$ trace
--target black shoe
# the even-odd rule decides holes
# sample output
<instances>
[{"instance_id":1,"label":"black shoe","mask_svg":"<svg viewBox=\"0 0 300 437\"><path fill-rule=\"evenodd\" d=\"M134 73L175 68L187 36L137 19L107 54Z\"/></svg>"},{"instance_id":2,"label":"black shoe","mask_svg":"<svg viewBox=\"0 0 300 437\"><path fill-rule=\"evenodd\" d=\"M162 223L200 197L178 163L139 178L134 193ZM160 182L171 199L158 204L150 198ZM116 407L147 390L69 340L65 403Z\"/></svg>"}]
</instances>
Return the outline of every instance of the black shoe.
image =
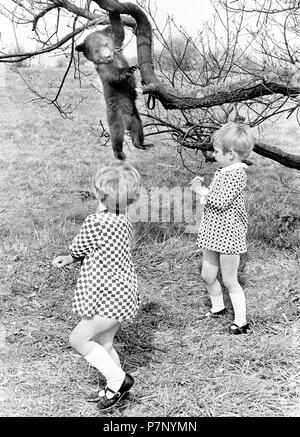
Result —
<instances>
[{"instance_id":1,"label":"black shoe","mask_svg":"<svg viewBox=\"0 0 300 437\"><path fill-rule=\"evenodd\" d=\"M243 325L240 327L234 323L230 325L229 330L230 334L238 335L241 334L246 334L251 328L251 327L250 323L245 323L247 324Z\"/></svg>"},{"instance_id":2,"label":"black shoe","mask_svg":"<svg viewBox=\"0 0 300 437\"><path fill-rule=\"evenodd\" d=\"M101 397L98 403L97 402L97 406L101 411L109 409L116 405L125 394L130 390L134 383L134 380L132 376L126 373L125 378L118 392L114 392L114 391L107 387L105 387L105 395ZM106 396L106 392L109 391L115 395L110 399L109 400Z\"/></svg>"},{"instance_id":3,"label":"black shoe","mask_svg":"<svg viewBox=\"0 0 300 437\"><path fill-rule=\"evenodd\" d=\"M212 318L219 318L221 316L226 315L228 314L228 310L225 308L223 308L223 309L217 312L214 312L211 310L205 314L205 318L209 319Z\"/></svg>"},{"instance_id":4,"label":"black shoe","mask_svg":"<svg viewBox=\"0 0 300 437\"><path fill-rule=\"evenodd\" d=\"M102 396L100 395L101 391L105 391L106 387L100 390L96 391L94 391L89 393L85 396L85 400L88 402L98 402L101 398Z\"/></svg>"}]
</instances>

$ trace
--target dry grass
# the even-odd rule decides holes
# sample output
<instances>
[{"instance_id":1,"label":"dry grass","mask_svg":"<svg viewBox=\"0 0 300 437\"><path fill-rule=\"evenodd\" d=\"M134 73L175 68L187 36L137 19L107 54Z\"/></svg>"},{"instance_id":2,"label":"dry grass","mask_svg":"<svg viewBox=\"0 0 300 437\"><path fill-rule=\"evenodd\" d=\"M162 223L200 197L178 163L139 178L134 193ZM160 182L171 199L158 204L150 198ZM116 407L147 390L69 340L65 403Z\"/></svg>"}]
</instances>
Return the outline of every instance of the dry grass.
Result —
<instances>
[{"instance_id":1,"label":"dry grass","mask_svg":"<svg viewBox=\"0 0 300 437\"><path fill-rule=\"evenodd\" d=\"M136 245L133 252L139 278L142 301L142 306L136 321L123 325L116 342L124 367L135 376L136 384L121 406L104 415L108 417L173 417L268 416L276 417L299 416L299 336L300 332L298 254L299 231L296 224L285 218L299 215L299 208L294 191L299 180L295 171L289 171L265 159L257 158L251 171L248 199L250 218L250 246L248 254L243 258L240 278L247 295L249 317L255 322L253 332L246 336L230 336L227 331L232 315L220 321L205 321L202 316L208 305L207 295L199 277L200 255L195 246L195 236L182 232L182 227L147 224L136 225ZM0 297L1 319L6 329L6 343L0 341L0 416L99 417L96 406L84 402L84 393L103 380L87 363L68 346L68 336L76 321L70 306L77 274L77 268L62 271L52 270L51 263L53 256L64 251L85 216L94 210L94 200L83 195L90 187L90 179L98 163L112 156L109 146L99 147L98 124L100 107L98 95L85 83L82 92L70 82L67 94L77 98L84 91L88 96L73 121L63 121L51 107L39 111L37 106L25 103L31 98L17 77L12 75L0 93L6 109L0 115L2 137L0 153L1 177L1 274ZM173 147L156 144L155 148L146 152L128 151L128 158L143 174L145 186L185 184L192 178L181 165ZM224 290L227 303L230 309L229 297ZM61 73L53 71L53 76Z\"/></svg>"}]
</instances>

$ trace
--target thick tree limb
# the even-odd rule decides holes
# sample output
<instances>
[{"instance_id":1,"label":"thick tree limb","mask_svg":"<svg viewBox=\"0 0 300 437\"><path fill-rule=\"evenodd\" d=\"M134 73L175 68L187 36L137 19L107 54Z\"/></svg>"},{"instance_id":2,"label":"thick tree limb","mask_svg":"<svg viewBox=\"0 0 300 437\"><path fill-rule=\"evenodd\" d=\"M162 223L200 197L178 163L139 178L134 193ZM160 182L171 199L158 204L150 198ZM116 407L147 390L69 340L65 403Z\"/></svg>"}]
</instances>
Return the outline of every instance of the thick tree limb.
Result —
<instances>
[{"instance_id":1,"label":"thick tree limb","mask_svg":"<svg viewBox=\"0 0 300 437\"><path fill-rule=\"evenodd\" d=\"M150 94L160 101L165 109L191 109L204 107L206 108L220 105L227 103L239 102L277 93L288 96L295 96L300 94L300 82L293 80L293 76L299 75L298 71L288 72L279 70L277 74L272 73L266 74L262 77L253 77L253 79L226 86L226 83L215 87L202 90L203 97L197 98L183 94L175 88L170 87L160 82L154 72L152 61L152 33L150 23L146 15L140 8L133 4L129 3L119 3L113 0L94 0L100 7L108 11L131 15L135 20L137 24L137 31L136 29L138 60L142 81L145 85L143 88L143 94Z\"/></svg>"},{"instance_id":2,"label":"thick tree limb","mask_svg":"<svg viewBox=\"0 0 300 437\"><path fill-rule=\"evenodd\" d=\"M124 41L125 35L124 26L123 24L119 13L111 12L109 12L109 17L112 29L112 34L113 32L115 50L122 50L122 46Z\"/></svg>"},{"instance_id":3,"label":"thick tree limb","mask_svg":"<svg viewBox=\"0 0 300 437\"><path fill-rule=\"evenodd\" d=\"M260 97L278 93L287 96L295 96L300 95L300 86L290 86L291 76L287 74L285 83L281 80L276 80L273 73L270 76L266 75L262 78L253 78L252 80L242 81L233 85L224 83L215 87L209 86L200 90L203 97L197 98L190 96L184 95L175 89L168 87L161 83L149 84L143 87L143 93L152 95L160 101L166 109L182 109L207 108L221 105L225 103L229 103L240 102L254 99Z\"/></svg>"},{"instance_id":4,"label":"thick tree limb","mask_svg":"<svg viewBox=\"0 0 300 437\"><path fill-rule=\"evenodd\" d=\"M155 74L152 62L152 31L150 23L146 15L141 8L129 2L119 3L113 0L94 0L101 8L109 12L113 12L121 14L126 14L132 16L136 22L137 27L135 32L137 40L137 46L138 64L139 64L142 82L146 84L155 83L159 84L160 83Z\"/></svg>"},{"instance_id":5,"label":"thick tree limb","mask_svg":"<svg viewBox=\"0 0 300 437\"><path fill-rule=\"evenodd\" d=\"M262 143L256 143L254 147L253 151L264 157L269 158L289 168L293 168L299 170L300 170L300 156L294 155L283 151L275 147Z\"/></svg>"},{"instance_id":6,"label":"thick tree limb","mask_svg":"<svg viewBox=\"0 0 300 437\"><path fill-rule=\"evenodd\" d=\"M286 167L295 169L300 170L300 156L299 156L285 152L278 148L261 142L256 142L254 146L253 151L261 156L265 157L277 162ZM193 143L188 141L180 141L180 144L187 148L195 150L199 150L209 152L213 152L213 146L211 142L203 142L201 143L197 142Z\"/></svg>"},{"instance_id":7,"label":"thick tree limb","mask_svg":"<svg viewBox=\"0 0 300 437\"><path fill-rule=\"evenodd\" d=\"M284 96L293 97L300 95L300 89L299 70L288 71L284 70L256 75L247 80L234 83L230 82L215 86L210 86L201 89L201 96L186 95L174 88L168 86L160 82L155 74L152 62L152 35L151 26L147 17L140 8L130 3L119 3L113 0L94 0L100 7L108 11L123 14L129 14L134 18L137 24L137 31L136 29L138 60L143 86L143 94L150 94L161 102L165 109L184 109L207 108L225 104L246 101L261 97L275 94L279 94ZM256 143L254 149L256 153L276 161L287 167L300 169L300 157L284 152L274 147L261 143Z\"/></svg>"}]
</instances>

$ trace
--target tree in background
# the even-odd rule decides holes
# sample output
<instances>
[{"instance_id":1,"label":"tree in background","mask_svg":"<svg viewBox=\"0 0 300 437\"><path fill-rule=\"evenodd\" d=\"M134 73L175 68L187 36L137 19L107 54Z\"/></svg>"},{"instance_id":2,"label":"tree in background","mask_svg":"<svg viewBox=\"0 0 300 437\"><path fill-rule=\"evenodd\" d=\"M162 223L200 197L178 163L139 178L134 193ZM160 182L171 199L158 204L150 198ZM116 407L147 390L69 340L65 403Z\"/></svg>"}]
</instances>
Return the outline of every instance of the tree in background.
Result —
<instances>
[{"instance_id":1,"label":"tree in background","mask_svg":"<svg viewBox=\"0 0 300 437\"><path fill-rule=\"evenodd\" d=\"M250 126L258 126L275 117L287 117L295 115L298 120L300 101L299 1L287 0L212 1L214 12L210 24L205 23L199 31L197 37L193 39L170 19L162 31L157 25L150 1L140 0L136 4L111 0L13 0L0 0L0 12L18 25L31 23L37 46L37 50L15 54L1 53L0 62L13 63L58 50L66 54L69 60L62 82L54 99L48 100L59 109L62 115L68 116L59 104L59 96L66 76L72 69L79 70L78 60L74 52L75 40L86 30L96 26L110 24L108 13L122 14L123 24L133 31L136 37L138 60L142 84L142 91L147 101L145 114L149 120L146 124L151 135L167 131L180 147L202 152L204 158L209 159L212 146L210 140L212 132L230 119L247 122ZM300 157L283 151L270 145L257 142L254 151L291 168L300 168ZM156 38L162 48L160 52L153 53L152 38ZM66 32L66 19L70 29ZM171 32L177 29L176 36Z\"/></svg>"}]
</instances>

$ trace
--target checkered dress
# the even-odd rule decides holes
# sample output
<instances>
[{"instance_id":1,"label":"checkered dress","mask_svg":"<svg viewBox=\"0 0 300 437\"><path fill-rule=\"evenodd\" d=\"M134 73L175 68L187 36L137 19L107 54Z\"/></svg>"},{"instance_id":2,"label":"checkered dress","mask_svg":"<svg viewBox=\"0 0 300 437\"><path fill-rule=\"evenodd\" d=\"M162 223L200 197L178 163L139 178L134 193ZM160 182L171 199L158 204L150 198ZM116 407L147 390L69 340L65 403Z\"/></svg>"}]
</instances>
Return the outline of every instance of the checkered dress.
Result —
<instances>
[{"instance_id":1,"label":"checkered dress","mask_svg":"<svg viewBox=\"0 0 300 437\"><path fill-rule=\"evenodd\" d=\"M201 222L197 240L197 245L201 248L227 254L239 254L247 251L246 242L246 238L248 223L244 200L244 193L247 181L247 176L244 168L247 164L239 163L217 170L209 188L205 205L203 218Z\"/></svg>"},{"instance_id":2,"label":"checkered dress","mask_svg":"<svg viewBox=\"0 0 300 437\"><path fill-rule=\"evenodd\" d=\"M82 317L92 317L96 315L113 319L124 320L131 320L135 315L139 306L139 296L137 286L137 278L132 261L130 247L130 240L132 233L131 221L127 215L122 214L118 215L106 212L89 215L84 222L79 233L69 247L70 253L74 258L84 257L76 287L73 302L73 312Z\"/></svg>"}]
</instances>

